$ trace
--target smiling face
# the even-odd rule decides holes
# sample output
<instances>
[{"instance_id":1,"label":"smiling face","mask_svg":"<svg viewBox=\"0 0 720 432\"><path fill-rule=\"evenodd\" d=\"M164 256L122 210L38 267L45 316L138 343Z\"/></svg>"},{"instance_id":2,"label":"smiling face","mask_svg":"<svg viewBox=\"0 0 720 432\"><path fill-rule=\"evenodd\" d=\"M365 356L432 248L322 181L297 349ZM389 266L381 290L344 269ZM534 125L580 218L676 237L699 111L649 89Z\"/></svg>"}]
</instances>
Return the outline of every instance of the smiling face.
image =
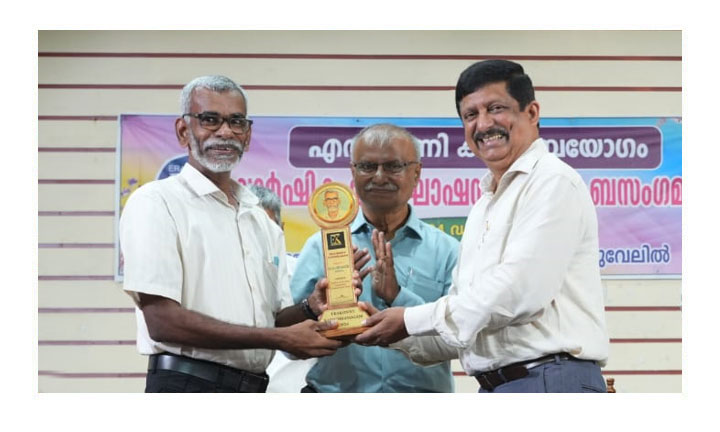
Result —
<instances>
[{"instance_id":1,"label":"smiling face","mask_svg":"<svg viewBox=\"0 0 720 432\"><path fill-rule=\"evenodd\" d=\"M198 119L186 116L176 120L176 131L181 144L190 149L188 163L203 173L219 173L230 172L240 160L250 140L251 131L239 134L233 132L226 121L215 131L211 131L200 126ZM246 116L246 106L245 101L241 93L235 91L217 92L204 88L198 88L192 93L190 111L192 113L204 113L213 112L225 117L236 115Z\"/></svg>"},{"instance_id":2,"label":"smiling face","mask_svg":"<svg viewBox=\"0 0 720 432\"><path fill-rule=\"evenodd\" d=\"M408 165L401 171L395 174L385 171L381 164L389 162L404 162L417 161L418 157L413 142L409 139L399 136L395 136L387 142L375 142L370 144L361 139L356 142L353 148L353 162L367 162L380 164L375 172L371 174L361 172L355 167L351 168L356 191L358 196L362 201L366 210L382 214L405 208L418 181L422 165L418 162Z\"/></svg>"},{"instance_id":3,"label":"smiling face","mask_svg":"<svg viewBox=\"0 0 720 432\"><path fill-rule=\"evenodd\" d=\"M537 101L530 102L522 111L519 107L519 103L508 93L505 82L495 82L481 87L466 96L460 101L459 110L464 129L466 142L473 153L479 158L485 162L497 182L507 170L529 147L538 137L539 105Z\"/></svg>"}]
</instances>

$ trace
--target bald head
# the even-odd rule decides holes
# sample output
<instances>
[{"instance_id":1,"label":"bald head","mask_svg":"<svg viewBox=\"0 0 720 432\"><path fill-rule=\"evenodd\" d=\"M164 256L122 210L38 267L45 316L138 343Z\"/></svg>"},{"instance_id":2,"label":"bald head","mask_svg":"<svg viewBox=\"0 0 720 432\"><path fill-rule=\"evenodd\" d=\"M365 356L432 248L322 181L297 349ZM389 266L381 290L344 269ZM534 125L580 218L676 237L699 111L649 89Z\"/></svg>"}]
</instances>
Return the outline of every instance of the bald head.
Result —
<instances>
[{"instance_id":1,"label":"bald head","mask_svg":"<svg viewBox=\"0 0 720 432\"><path fill-rule=\"evenodd\" d=\"M392 141L399 140L407 141L411 143L415 153L412 160L420 161L422 152L420 141L406 129L389 123L382 123L369 126L361 130L352 140L351 153L351 157L353 162L357 160L356 149L357 143L361 141L367 145L376 146L382 146L389 145Z\"/></svg>"}]
</instances>

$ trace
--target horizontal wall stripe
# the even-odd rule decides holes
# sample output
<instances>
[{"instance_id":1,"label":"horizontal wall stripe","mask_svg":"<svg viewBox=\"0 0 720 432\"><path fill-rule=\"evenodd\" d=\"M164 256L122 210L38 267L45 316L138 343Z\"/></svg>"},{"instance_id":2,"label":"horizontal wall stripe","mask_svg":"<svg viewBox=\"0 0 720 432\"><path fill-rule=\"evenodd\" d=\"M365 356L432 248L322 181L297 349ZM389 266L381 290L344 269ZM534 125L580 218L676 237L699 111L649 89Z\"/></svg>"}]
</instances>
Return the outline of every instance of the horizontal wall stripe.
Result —
<instances>
[{"instance_id":1,"label":"horizontal wall stripe","mask_svg":"<svg viewBox=\"0 0 720 432\"><path fill-rule=\"evenodd\" d=\"M602 375L682 375L682 370L602 370ZM463 371L452 371L453 376L469 376Z\"/></svg>"},{"instance_id":2,"label":"horizontal wall stripe","mask_svg":"<svg viewBox=\"0 0 720 432\"><path fill-rule=\"evenodd\" d=\"M76 152L81 153L112 153L116 152L116 148L106 147L38 147L38 152L47 152L72 153Z\"/></svg>"},{"instance_id":3,"label":"horizontal wall stripe","mask_svg":"<svg viewBox=\"0 0 720 432\"><path fill-rule=\"evenodd\" d=\"M116 244L112 243L39 243L37 248L67 248L86 249L105 248L114 248Z\"/></svg>"},{"instance_id":4,"label":"horizontal wall stripe","mask_svg":"<svg viewBox=\"0 0 720 432\"><path fill-rule=\"evenodd\" d=\"M58 378L145 378L147 373L117 372L95 373L73 373L53 371L39 370L37 376L48 376ZM603 370L602 375L682 375L682 370L627 370L617 371ZM452 372L453 376L467 376L466 372L457 371Z\"/></svg>"},{"instance_id":5,"label":"horizontal wall stripe","mask_svg":"<svg viewBox=\"0 0 720 432\"><path fill-rule=\"evenodd\" d=\"M598 55L466 55L447 55L441 54L437 55L399 54L332 54L258 53L184 53L118 52L39 52L37 57L76 57L99 58L220 58L239 59L243 58L266 59L321 59L344 60L477 60L496 59L542 61L682 61L682 56L620 56Z\"/></svg>"},{"instance_id":6,"label":"horizontal wall stripe","mask_svg":"<svg viewBox=\"0 0 720 432\"><path fill-rule=\"evenodd\" d=\"M275 90L328 91L454 91L455 86L363 86L341 85L244 85L245 90ZM535 86L535 91L582 92L591 91L606 92L681 92L683 87L663 86L648 87L638 86ZM38 89L85 89L108 90L180 90L185 85L179 84L86 84L38 84Z\"/></svg>"},{"instance_id":7,"label":"horizontal wall stripe","mask_svg":"<svg viewBox=\"0 0 720 432\"><path fill-rule=\"evenodd\" d=\"M93 116L87 115L83 116L79 116L45 115L39 115L37 120L63 121L70 120L77 121L75 120L90 121L117 121L118 117L116 116L109 116L105 115L101 116Z\"/></svg>"},{"instance_id":8,"label":"horizontal wall stripe","mask_svg":"<svg viewBox=\"0 0 720 432\"><path fill-rule=\"evenodd\" d=\"M94 313L101 312L131 312L135 309L129 308L121 308L119 311L118 308L44 308L45 310L39 308L39 312L67 313L75 313L90 312ZM605 311L626 312L643 312L666 311L681 311L681 307L677 306L628 306L626 307L606 307ZM87 280L82 278L97 278L93 280L112 280L114 276L39 276L39 280L74 280L71 278L78 278L75 280ZM67 279L46 279L48 278L69 278ZM105 278L103 279L96 279L98 278ZM631 341L634 339L628 339Z\"/></svg>"},{"instance_id":9,"label":"horizontal wall stripe","mask_svg":"<svg viewBox=\"0 0 720 432\"><path fill-rule=\"evenodd\" d=\"M115 216L115 211L38 211L38 216Z\"/></svg>"},{"instance_id":10,"label":"horizontal wall stripe","mask_svg":"<svg viewBox=\"0 0 720 432\"><path fill-rule=\"evenodd\" d=\"M133 308L114 308L98 307L94 308L78 307L61 307L55 308L47 307L38 308L38 313L134 313L135 309Z\"/></svg>"},{"instance_id":11,"label":"horizontal wall stripe","mask_svg":"<svg viewBox=\"0 0 720 432\"><path fill-rule=\"evenodd\" d=\"M39 281L75 281L98 280L113 281L115 276L109 275L39 275L38 278Z\"/></svg>"},{"instance_id":12,"label":"horizontal wall stripe","mask_svg":"<svg viewBox=\"0 0 720 432\"><path fill-rule=\"evenodd\" d=\"M135 345L137 340L40 340L37 345L70 346L101 345ZM610 339L610 343L681 343L682 339L679 338L675 339L659 339L648 338L644 339Z\"/></svg>"},{"instance_id":13,"label":"horizontal wall stripe","mask_svg":"<svg viewBox=\"0 0 720 432\"><path fill-rule=\"evenodd\" d=\"M165 85L157 84L146 85L142 84L38 84L38 89L99 89L122 90L132 89L151 90L181 90L184 85L169 84ZM243 86L243 88L248 89L248 86Z\"/></svg>"},{"instance_id":14,"label":"horizontal wall stripe","mask_svg":"<svg viewBox=\"0 0 720 432\"><path fill-rule=\"evenodd\" d=\"M38 184L114 184L116 180L112 179L38 179Z\"/></svg>"},{"instance_id":15,"label":"horizontal wall stripe","mask_svg":"<svg viewBox=\"0 0 720 432\"><path fill-rule=\"evenodd\" d=\"M52 371L38 370L38 376L46 376L58 378L146 378L146 373L109 372L110 373L72 373Z\"/></svg>"},{"instance_id":16,"label":"horizontal wall stripe","mask_svg":"<svg viewBox=\"0 0 720 432\"><path fill-rule=\"evenodd\" d=\"M601 372L605 375L682 375L682 370L604 370Z\"/></svg>"},{"instance_id":17,"label":"horizontal wall stripe","mask_svg":"<svg viewBox=\"0 0 720 432\"><path fill-rule=\"evenodd\" d=\"M74 373L40 370L38 370L38 376L46 376L58 378L145 378L147 373L117 372L95 373ZM602 375L682 375L682 370L629 370L617 371L603 370ZM453 376L468 376L465 372L456 371L452 372Z\"/></svg>"},{"instance_id":18,"label":"horizontal wall stripe","mask_svg":"<svg viewBox=\"0 0 720 432\"><path fill-rule=\"evenodd\" d=\"M108 345L135 345L137 341L133 340L66 340L42 340L37 342L39 346L83 346Z\"/></svg>"}]
</instances>

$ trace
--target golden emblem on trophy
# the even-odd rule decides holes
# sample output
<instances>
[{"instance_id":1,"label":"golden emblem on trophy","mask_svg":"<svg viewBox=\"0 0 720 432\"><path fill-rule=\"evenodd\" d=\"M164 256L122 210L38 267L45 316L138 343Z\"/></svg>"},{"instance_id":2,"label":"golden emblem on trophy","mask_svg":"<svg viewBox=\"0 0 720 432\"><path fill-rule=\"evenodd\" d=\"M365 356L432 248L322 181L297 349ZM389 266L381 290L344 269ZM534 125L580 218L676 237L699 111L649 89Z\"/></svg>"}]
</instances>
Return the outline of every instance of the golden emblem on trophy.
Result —
<instances>
[{"instance_id":1,"label":"golden emblem on trophy","mask_svg":"<svg viewBox=\"0 0 720 432\"><path fill-rule=\"evenodd\" d=\"M368 317L367 313L358 307L352 282L352 277L354 265L350 226L358 211L358 204L351 190L346 185L336 182L323 184L314 191L308 203L309 211L312 218L321 228L325 273L328 280L327 300L329 308L319 317L319 321L337 320L339 325L336 329L323 331L324 336L332 338L342 338L363 332L366 328L361 325L362 321Z\"/></svg>"}]
</instances>

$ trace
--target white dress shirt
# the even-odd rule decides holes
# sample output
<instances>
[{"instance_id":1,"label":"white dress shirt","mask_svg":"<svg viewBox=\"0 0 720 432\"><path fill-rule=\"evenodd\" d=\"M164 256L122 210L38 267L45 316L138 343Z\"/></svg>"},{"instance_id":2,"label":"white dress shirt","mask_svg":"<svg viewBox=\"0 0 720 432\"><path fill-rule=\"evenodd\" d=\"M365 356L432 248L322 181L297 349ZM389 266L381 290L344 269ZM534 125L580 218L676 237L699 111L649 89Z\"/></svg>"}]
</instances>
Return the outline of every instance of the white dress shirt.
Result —
<instances>
[{"instance_id":1,"label":"white dress shirt","mask_svg":"<svg viewBox=\"0 0 720 432\"><path fill-rule=\"evenodd\" d=\"M431 363L450 356L458 357L468 375L489 371L516 362L537 358L551 353L566 352L578 358L596 360L602 367L607 359L609 342L605 323L604 302L598 263L598 229L594 204L580 175L548 150L543 140L539 138L505 173L494 191L492 174L488 172L481 182L483 194L469 213L460 247L460 253L449 294L435 302L406 309L404 317L407 330L411 335L440 337L412 337L392 346L405 350L417 363Z\"/></svg>"},{"instance_id":2,"label":"white dress shirt","mask_svg":"<svg viewBox=\"0 0 720 432\"><path fill-rule=\"evenodd\" d=\"M289 289L284 238L282 231L257 204L257 198L242 185L235 183L235 196L240 205L237 209L229 203L226 195L211 181L187 163L178 175L143 185L129 197L120 221L120 242L124 259L124 288L138 304L138 293L162 296L177 301L183 307L225 322L251 327L274 327L275 316L282 308L293 304ZM261 349L231 350L204 349L157 342L151 339L141 310L137 308L137 347L141 354L167 352L210 361L257 373L264 372L274 351Z\"/></svg>"}]
</instances>

